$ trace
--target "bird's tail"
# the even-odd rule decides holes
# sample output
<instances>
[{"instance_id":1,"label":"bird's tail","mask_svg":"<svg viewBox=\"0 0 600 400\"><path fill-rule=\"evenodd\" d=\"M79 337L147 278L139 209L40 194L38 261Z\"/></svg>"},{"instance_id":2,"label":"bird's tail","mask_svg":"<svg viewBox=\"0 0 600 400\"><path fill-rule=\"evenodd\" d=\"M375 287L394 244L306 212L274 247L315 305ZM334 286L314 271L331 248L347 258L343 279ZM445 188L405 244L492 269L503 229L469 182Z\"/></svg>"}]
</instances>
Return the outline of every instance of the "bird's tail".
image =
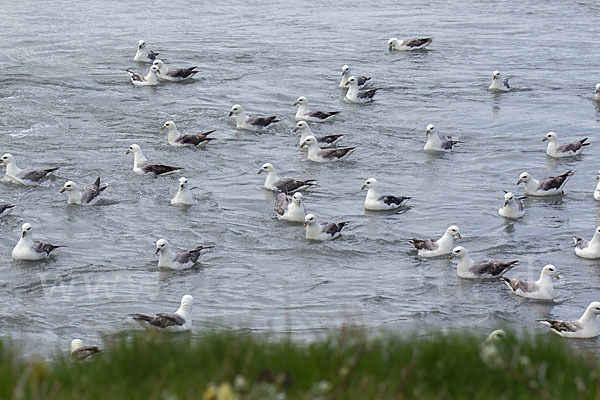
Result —
<instances>
[{"instance_id":1,"label":"bird's tail","mask_svg":"<svg viewBox=\"0 0 600 400\"><path fill-rule=\"evenodd\" d=\"M129 314L132 318L133 320L140 321L150 322L152 318L150 316L142 314L135 313L133 314Z\"/></svg>"}]
</instances>

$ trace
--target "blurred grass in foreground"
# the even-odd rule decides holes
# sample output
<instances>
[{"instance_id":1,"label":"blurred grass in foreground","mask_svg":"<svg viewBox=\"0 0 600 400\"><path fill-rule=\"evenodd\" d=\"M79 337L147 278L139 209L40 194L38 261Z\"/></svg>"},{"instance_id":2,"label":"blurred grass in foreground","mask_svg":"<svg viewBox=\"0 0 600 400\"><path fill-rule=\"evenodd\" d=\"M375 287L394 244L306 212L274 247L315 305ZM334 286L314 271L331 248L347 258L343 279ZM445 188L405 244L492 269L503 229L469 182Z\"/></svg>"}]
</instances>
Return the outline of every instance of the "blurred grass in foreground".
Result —
<instances>
[{"instance_id":1,"label":"blurred grass in foreground","mask_svg":"<svg viewBox=\"0 0 600 400\"><path fill-rule=\"evenodd\" d=\"M144 334L123 335L110 344L103 354L85 362L72 362L67 355L58 355L52 362L20 359L6 344L0 344L0 399L203 399L207 400L332 399L543 399L598 398L599 368L596 354L587 355L569 346L569 342L549 335L516 339L512 334L496 344L482 344L484 337L465 334L436 335L417 339L384 334L374 337L359 329L346 328L324 339L307 342L268 338L268 336L226 332L207 332L199 336Z\"/></svg>"}]
</instances>

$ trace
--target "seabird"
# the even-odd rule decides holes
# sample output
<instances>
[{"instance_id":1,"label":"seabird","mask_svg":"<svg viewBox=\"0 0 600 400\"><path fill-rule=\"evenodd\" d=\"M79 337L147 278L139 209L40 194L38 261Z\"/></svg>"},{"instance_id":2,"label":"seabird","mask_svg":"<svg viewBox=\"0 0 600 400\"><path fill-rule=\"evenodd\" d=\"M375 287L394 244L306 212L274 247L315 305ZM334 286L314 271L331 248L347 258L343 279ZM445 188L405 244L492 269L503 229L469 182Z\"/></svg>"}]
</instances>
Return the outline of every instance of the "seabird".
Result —
<instances>
[{"instance_id":1,"label":"seabird","mask_svg":"<svg viewBox=\"0 0 600 400\"><path fill-rule=\"evenodd\" d=\"M193 297L190 295L186 295L182 297L180 308L174 313L159 313L154 316L151 316L143 314L130 314L131 317L142 326L147 329L161 329L176 332L187 331L192 329L192 315Z\"/></svg>"},{"instance_id":2,"label":"seabird","mask_svg":"<svg viewBox=\"0 0 600 400\"><path fill-rule=\"evenodd\" d=\"M448 150L452 151L454 145L461 142L456 138L450 136L446 136L440 137L434 132L434 128L435 128L433 124L429 124L426 129L426 133L427 141L424 147L424 151L444 151Z\"/></svg>"},{"instance_id":3,"label":"seabird","mask_svg":"<svg viewBox=\"0 0 600 400\"><path fill-rule=\"evenodd\" d=\"M461 246L453 248L449 258L458 258L457 275L462 278L473 279L486 279L499 278L515 266L518 262L518 260L507 262L503 262L495 260L478 261L474 262L470 257L466 249Z\"/></svg>"},{"instance_id":4,"label":"seabird","mask_svg":"<svg viewBox=\"0 0 600 400\"><path fill-rule=\"evenodd\" d=\"M168 241L164 239L159 239L156 243L156 249L155 254L159 254L158 267L179 270L187 269L190 268L198 261L199 257L214 246L203 246L201 245L191 250L185 250L175 253L171 250Z\"/></svg>"},{"instance_id":5,"label":"seabird","mask_svg":"<svg viewBox=\"0 0 600 400\"><path fill-rule=\"evenodd\" d=\"M452 225L446 229L445 233L437 240L431 239L424 240L415 238L408 240L418 251L418 255L425 257L434 257L442 255L450 254L454 245L454 238L462 239L458 226Z\"/></svg>"},{"instance_id":6,"label":"seabird","mask_svg":"<svg viewBox=\"0 0 600 400\"><path fill-rule=\"evenodd\" d=\"M339 86L341 88L347 88L346 83L351 75L350 73L350 69L348 65L343 65L342 68L342 77ZM362 76L354 76L357 80L357 84L359 87L363 87L367 82L367 81L371 79L370 77Z\"/></svg>"},{"instance_id":7,"label":"seabird","mask_svg":"<svg viewBox=\"0 0 600 400\"><path fill-rule=\"evenodd\" d=\"M92 205L97 203L101 194L108 186L107 184L100 184L100 177L98 177L93 184L85 187L82 191L78 190L77 186L75 182L71 181L66 182L60 192L62 193L68 190L68 199L67 204L88 205Z\"/></svg>"},{"instance_id":8,"label":"seabird","mask_svg":"<svg viewBox=\"0 0 600 400\"><path fill-rule=\"evenodd\" d=\"M345 136L342 134L329 134L331 135L319 136L315 136L320 147L325 147L334 145ZM303 142L308 136L314 136L307 122L305 121L298 121L296 126L293 130L293 132L297 132L299 129L301 133L300 144L301 146Z\"/></svg>"},{"instance_id":9,"label":"seabird","mask_svg":"<svg viewBox=\"0 0 600 400\"><path fill-rule=\"evenodd\" d=\"M503 339L506 335L505 331L501 329L497 329L497 330L492 331L488 336L485 341L486 344L491 344L496 343Z\"/></svg>"},{"instance_id":10,"label":"seabird","mask_svg":"<svg viewBox=\"0 0 600 400\"><path fill-rule=\"evenodd\" d=\"M236 128L254 131L261 131L268 127L271 124L279 121L276 116L264 117L260 117L248 118L242 106L235 104L231 109L228 116L236 115Z\"/></svg>"},{"instance_id":11,"label":"seabird","mask_svg":"<svg viewBox=\"0 0 600 400\"><path fill-rule=\"evenodd\" d=\"M598 83L597 85L596 83L595 90L595 95L596 99L600 99L600 83Z\"/></svg>"},{"instance_id":12,"label":"seabird","mask_svg":"<svg viewBox=\"0 0 600 400\"><path fill-rule=\"evenodd\" d=\"M308 136L301 144L300 148L308 148L307 159L311 161L322 163L322 162L341 161L347 158L356 151L356 147L351 147L332 149L322 149L319 147L317 139L313 136Z\"/></svg>"},{"instance_id":13,"label":"seabird","mask_svg":"<svg viewBox=\"0 0 600 400\"><path fill-rule=\"evenodd\" d=\"M516 196L511 192L505 191L504 200L503 205L499 208L498 212L500 216L511 219L517 219L522 217L525 213L523 205L520 198Z\"/></svg>"},{"instance_id":14,"label":"seabird","mask_svg":"<svg viewBox=\"0 0 600 400\"><path fill-rule=\"evenodd\" d=\"M573 237L575 245L575 251L576 255L583 258L594 259L600 258L600 226L598 226L595 231L594 235L590 241L585 240L579 237Z\"/></svg>"},{"instance_id":15,"label":"seabird","mask_svg":"<svg viewBox=\"0 0 600 400\"><path fill-rule=\"evenodd\" d=\"M15 260L36 260L47 259L52 251L57 248L64 247L61 245L54 245L44 241L36 240L38 241L33 241L31 237L32 233L32 226L28 223L24 223L22 226L22 231L20 239L12 251L12 258Z\"/></svg>"},{"instance_id":16,"label":"seabird","mask_svg":"<svg viewBox=\"0 0 600 400\"><path fill-rule=\"evenodd\" d=\"M42 169L20 169L17 165L15 160L12 154L6 153L0 159L2 163L6 164L5 181L26 185L35 185L37 184L50 173L56 171L59 167L46 168Z\"/></svg>"},{"instance_id":17,"label":"seabird","mask_svg":"<svg viewBox=\"0 0 600 400\"><path fill-rule=\"evenodd\" d=\"M130 70L124 70L129 73L132 84L136 86L153 86L158 85L158 70L159 72L158 66L152 65L149 71L146 76L139 75Z\"/></svg>"},{"instance_id":18,"label":"seabird","mask_svg":"<svg viewBox=\"0 0 600 400\"><path fill-rule=\"evenodd\" d=\"M401 40L394 38L390 38L388 41L388 50L394 50L407 51L423 49L428 46L432 42L433 38L412 38Z\"/></svg>"},{"instance_id":19,"label":"seabird","mask_svg":"<svg viewBox=\"0 0 600 400\"><path fill-rule=\"evenodd\" d=\"M0 216L5 215L9 212L6 210L9 210L16 206L17 205L9 204L0 204Z\"/></svg>"},{"instance_id":20,"label":"seabird","mask_svg":"<svg viewBox=\"0 0 600 400\"><path fill-rule=\"evenodd\" d=\"M306 239L311 240L328 241L336 238L340 236L342 228L349 222L329 223L319 223L315 215L313 214L306 214L304 222L305 220L304 226L306 229Z\"/></svg>"},{"instance_id":21,"label":"seabird","mask_svg":"<svg viewBox=\"0 0 600 400\"><path fill-rule=\"evenodd\" d=\"M596 317L600 312L600 302L595 301L590 304L582 316L576 320L537 320L542 324L550 327L550 330L557 335L568 338L590 338L598 336L600 333L596 324Z\"/></svg>"},{"instance_id":22,"label":"seabird","mask_svg":"<svg viewBox=\"0 0 600 400\"><path fill-rule=\"evenodd\" d=\"M191 191L189 187L187 178L181 176L178 181L179 182L177 194L171 200L171 204L192 205L197 204L197 200L195 196Z\"/></svg>"},{"instance_id":23,"label":"seabird","mask_svg":"<svg viewBox=\"0 0 600 400\"><path fill-rule=\"evenodd\" d=\"M216 131L212 130L196 134L181 134L178 130L176 124L172 121L168 121L159 129L162 130L167 129L168 137L168 144L172 146L204 146L210 141L216 139L207 136Z\"/></svg>"},{"instance_id":24,"label":"seabird","mask_svg":"<svg viewBox=\"0 0 600 400\"><path fill-rule=\"evenodd\" d=\"M560 158L574 156L582 153L584 147L589 145L591 143L586 143L588 138L584 138L578 141L570 143L559 145L558 142L558 138L557 134L553 132L549 132L543 139L542 137L542 142L549 141L547 146L546 153L549 157Z\"/></svg>"},{"instance_id":25,"label":"seabird","mask_svg":"<svg viewBox=\"0 0 600 400\"><path fill-rule=\"evenodd\" d=\"M376 89L360 90L358 88L358 80L353 76L351 76L346 83L346 86L349 88L345 96L345 100L355 103L364 103L372 101L375 94L379 89L375 88Z\"/></svg>"},{"instance_id":26,"label":"seabird","mask_svg":"<svg viewBox=\"0 0 600 400\"><path fill-rule=\"evenodd\" d=\"M71 359L78 361L82 361L88 359L97 354L102 352L101 351L98 346L85 346L81 339L73 339L71 342L70 349Z\"/></svg>"},{"instance_id":27,"label":"seabird","mask_svg":"<svg viewBox=\"0 0 600 400\"><path fill-rule=\"evenodd\" d=\"M377 189L378 181L374 178L368 178L361 187L361 190L367 189L367 193L364 205L364 209L373 211L390 210L396 209L403 206L411 197L402 196L398 197L390 195L381 195Z\"/></svg>"},{"instance_id":28,"label":"seabird","mask_svg":"<svg viewBox=\"0 0 600 400\"><path fill-rule=\"evenodd\" d=\"M267 175L264 184L264 188L273 191L286 193L290 193L298 190L305 189L311 186L316 185L316 181L312 179L306 180L296 180L289 178L279 178L276 174L273 165L270 163L266 163L258 170L257 174L266 173Z\"/></svg>"},{"instance_id":29,"label":"seabird","mask_svg":"<svg viewBox=\"0 0 600 400\"><path fill-rule=\"evenodd\" d=\"M598 181L599 181L596 186L594 193L594 199L600 201L600 172L599 170L595 179Z\"/></svg>"},{"instance_id":30,"label":"seabird","mask_svg":"<svg viewBox=\"0 0 600 400\"><path fill-rule=\"evenodd\" d=\"M491 84L488 89L494 91L502 92L506 92L510 91L509 80L509 78L506 78L502 79L501 76L500 72L496 70L497 71L493 71L492 83Z\"/></svg>"},{"instance_id":31,"label":"seabird","mask_svg":"<svg viewBox=\"0 0 600 400\"><path fill-rule=\"evenodd\" d=\"M195 70L196 66L187 68L170 69L165 65L163 61L159 59L155 59L152 64L158 66L159 70L158 75L158 79L162 81L172 81L177 82L186 80L192 78L195 74L200 72Z\"/></svg>"},{"instance_id":32,"label":"seabird","mask_svg":"<svg viewBox=\"0 0 600 400\"><path fill-rule=\"evenodd\" d=\"M168 166L148 161L143 154L140 146L136 144L132 144L126 152L125 154L134 153L134 164L133 169L134 173L139 175L150 174L157 176L167 175L181 171L184 168Z\"/></svg>"},{"instance_id":33,"label":"seabird","mask_svg":"<svg viewBox=\"0 0 600 400\"><path fill-rule=\"evenodd\" d=\"M310 111L308 109L308 99L304 96L300 96L297 100L292 106L299 106L295 118L297 121L301 120L313 122L322 122L330 120L341 112L339 111L329 111L331 112L315 111L316 110Z\"/></svg>"},{"instance_id":34,"label":"seabird","mask_svg":"<svg viewBox=\"0 0 600 400\"><path fill-rule=\"evenodd\" d=\"M159 54L158 52L155 52L151 50L146 53L145 50L146 44L144 40L139 40L138 44L138 48L133 60L137 62L150 62L154 61Z\"/></svg>"},{"instance_id":35,"label":"seabird","mask_svg":"<svg viewBox=\"0 0 600 400\"><path fill-rule=\"evenodd\" d=\"M544 266L540 274L540 278L536 281L532 281L519 278L501 277L500 279L504 281L514 294L527 298L543 300L553 300L554 296L554 290L552 278L560 279L556 267L553 265L549 264Z\"/></svg>"},{"instance_id":36,"label":"seabird","mask_svg":"<svg viewBox=\"0 0 600 400\"><path fill-rule=\"evenodd\" d=\"M575 173L570 170L555 177L549 177L539 180L534 179L529 173L525 172L520 175L517 185L523 182L526 185L524 190L527 195L536 196L546 196L564 194L563 189L562 189L568 180Z\"/></svg>"},{"instance_id":37,"label":"seabird","mask_svg":"<svg viewBox=\"0 0 600 400\"><path fill-rule=\"evenodd\" d=\"M276 197L274 209L277 213L277 218L281 220L285 220L293 222L299 222L301 223L305 221L305 211L303 203L303 197L300 192L296 192L291 197L285 193L279 193Z\"/></svg>"}]
</instances>

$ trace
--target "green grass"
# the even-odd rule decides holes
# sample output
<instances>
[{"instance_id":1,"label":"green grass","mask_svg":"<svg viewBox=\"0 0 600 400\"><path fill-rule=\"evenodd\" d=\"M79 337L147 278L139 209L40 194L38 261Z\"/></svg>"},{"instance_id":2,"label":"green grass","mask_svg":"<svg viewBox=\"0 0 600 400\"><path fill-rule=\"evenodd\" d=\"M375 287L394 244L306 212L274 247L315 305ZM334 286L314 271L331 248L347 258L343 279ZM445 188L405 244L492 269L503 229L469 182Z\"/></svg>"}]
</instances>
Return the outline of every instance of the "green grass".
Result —
<instances>
[{"instance_id":1,"label":"green grass","mask_svg":"<svg viewBox=\"0 0 600 400\"><path fill-rule=\"evenodd\" d=\"M511 335L498 344L482 346L482 337L462 334L438 335L418 339L384 334L374 337L359 329L345 329L323 339L307 343L248 334L225 332L210 332L194 337L187 335L129 335L118 338L101 355L88 362L74 362L60 354L53 361L23 360L5 344L0 344L0 399L154 399L167 400L182 399L255 400L324 399L544 399L595 398L599 396L600 370L597 357L574 350L567 341L548 335L518 339Z\"/></svg>"}]
</instances>

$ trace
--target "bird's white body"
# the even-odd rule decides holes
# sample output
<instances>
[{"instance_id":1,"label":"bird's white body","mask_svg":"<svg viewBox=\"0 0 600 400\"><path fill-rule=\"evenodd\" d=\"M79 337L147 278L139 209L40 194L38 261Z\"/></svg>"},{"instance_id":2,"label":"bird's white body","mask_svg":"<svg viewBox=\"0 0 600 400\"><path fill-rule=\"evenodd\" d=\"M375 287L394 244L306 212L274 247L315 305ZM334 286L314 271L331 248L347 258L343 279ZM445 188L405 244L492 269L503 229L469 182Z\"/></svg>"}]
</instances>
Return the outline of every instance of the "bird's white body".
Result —
<instances>
[{"instance_id":1,"label":"bird's white body","mask_svg":"<svg viewBox=\"0 0 600 400\"><path fill-rule=\"evenodd\" d=\"M575 151L576 147L572 148L567 151L563 148L561 152L560 146L561 146L558 142L558 135L553 132L549 132L541 141L548 141L546 152L547 155L554 158L559 158L572 157L578 155L582 153L587 144L584 144ZM572 143L576 144L577 142Z\"/></svg>"},{"instance_id":2,"label":"bird's white body","mask_svg":"<svg viewBox=\"0 0 600 400\"><path fill-rule=\"evenodd\" d=\"M193 297L189 295L184 295L181 301L181 305L175 313L186 321L181 325L177 325L169 326L165 328L160 328L146 322L142 320L136 320L140 325L146 329L161 330L165 330L173 332L180 332L187 331L191 330L192 326L192 315Z\"/></svg>"},{"instance_id":3,"label":"bird's white body","mask_svg":"<svg viewBox=\"0 0 600 400\"><path fill-rule=\"evenodd\" d=\"M345 153L341 158L333 157L327 158L323 157L322 152L323 150L319 147L317 139L313 136L309 136L302 142L301 146L307 147L307 159L311 161L320 163L338 161L342 161L346 159L353 153L357 150L356 149L352 149ZM305 140L311 138L313 140Z\"/></svg>"},{"instance_id":4,"label":"bird's white body","mask_svg":"<svg viewBox=\"0 0 600 400\"><path fill-rule=\"evenodd\" d=\"M195 263L190 261L184 264L175 261L176 255L171 249L169 244L165 239L161 239L156 243L162 242L162 245L157 251L159 255L158 266L160 268L165 268L178 270L182 270L187 269L192 267Z\"/></svg>"},{"instance_id":5,"label":"bird's white body","mask_svg":"<svg viewBox=\"0 0 600 400\"><path fill-rule=\"evenodd\" d=\"M35 182L27 181L23 180L18 177L19 173L23 170L17 166L16 162L12 156L4 162L6 166L5 176L4 179L9 182L26 185L31 185L29 186L35 185Z\"/></svg>"},{"instance_id":6,"label":"bird's white body","mask_svg":"<svg viewBox=\"0 0 600 400\"><path fill-rule=\"evenodd\" d=\"M430 43L431 45L432 40L428 41L419 46L409 46L406 44L415 39L403 39L403 40L395 38L390 38L388 41L388 46L389 50L406 51L412 51L426 48Z\"/></svg>"},{"instance_id":7,"label":"bird's white body","mask_svg":"<svg viewBox=\"0 0 600 400\"><path fill-rule=\"evenodd\" d=\"M301 223L305 221L305 211L302 202L302 194L298 192L292 196L292 201L288 204L288 208L283 215L277 215L278 219L293 222L297 222Z\"/></svg>"},{"instance_id":8,"label":"bird's white body","mask_svg":"<svg viewBox=\"0 0 600 400\"><path fill-rule=\"evenodd\" d=\"M193 205L197 204L197 200L195 196L191 191L188 185L188 181L185 177L181 177L179 180L178 190L175 196L172 198L170 203L173 205Z\"/></svg>"},{"instance_id":9,"label":"bird's white body","mask_svg":"<svg viewBox=\"0 0 600 400\"><path fill-rule=\"evenodd\" d=\"M187 145L176 141L178 139L182 136L174 122L170 121L168 122L170 123L166 126L167 132L167 137L168 143L169 145L179 147L185 146Z\"/></svg>"},{"instance_id":10,"label":"bird's white body","mask_svg":"<svg viewBox=\"0 0 600 400\"><path fill-rule=\"evenodd\" d=\"M307 214L305 217L305 223L304 223L306 238L308 240L324 241L328 241L336 238L341 235L341 229L337 231L332 234L330 233L324 232L324 227L318 221L314 214Z\"/></svg>"},{"instance_id":11,"label":"bird's white body","mask_svg":"<svg viewBox=\"0 0 600 400\"><path fill-rule=\"evenodd\" d=\"M367 188L367 192L365 200L364 205L365 210L376 211L394 210L403 206L404 202L400 204L393 203L391 204L387 204L381 199L382 195L378 192L378 181L374 178L369 178L361 188L362 189Z\"/></svg>"},{"instance_id":12,"label":"bird's white body","mask_svg":"<svg viewBox=\"0 0 600 400\"><path fill-rule=\"evenodd\" d=\"M514 291L508 281L504 281L514 294L522 297L541 300L554 300L554 288L552 279L554 275L558 280L558 275L554 272L556 268L552 265L546 265L541 271L539 279L532 283L536 289L532 291L524 291L520 288L515 289Z\"/></svg>"},{"instance_id":13,"label":"bird's white body","mask_svg":"<svg viewBox=\"0 0 600 400\"><path fill-rule=\"evenodd\" d=\"M296 121L300 121L319 122L329 121L330 120L338 114L336 113L332 113L327 116L327 113L321 117L311 115L310 111L308 108L308 99L304 96L300 96L294 104L298 106L298 109L295 116Z\"/></svg>"},{"instance_id":14,"label":"bird's white body","mask_svg":"<svg viewBox=\"0 0 600 400\"><path fill-rule=\"evenodd\" d=\"M24 237L21 237L16 245L12 251L12 258L15 260L27 260L32 261L45 259L49 258L48 254L44 252L40 253L33 250L34 242L29 234Z\"/></svg>"},{"instance_id":15,"label":"bird's white body","mask_svg":"<svg viewBox=\"0 0 600 400\"><path fill-rule=\"evenodd\" d=\"M594 199L600 201L600 171L599 171L597 176L596 179L597 180L599 181L597 185L596 186L594 193Z\"/></svg>"},{"instance_id":16,"label":"bird's white body","mask_svg":"<svg viewBox=\"0 0 600 400\"><path fill-rule=\"evenodd\" d=\"M520 201L516 198L514 194L510 192L507 192L504 197L505 201L501 207L498 210L499 215L506 218L513 219L518 219L524 216L525 210L520 207Z\"/></svg>"},{"instance_id":17,"label":"bird's white body","mask_svg":"<svg viewBox=\"0 0 600 400\"><path fill-rule=\"evenodd\" d=\"M468 279L475 279L480 278L477 276L469 269L473 266L474 262L471 258L466 250L463 250L460 255L457 256L458 260L457 267L457 276Z\"/></svg>"},{"instance_id":18,"label":"bird's white body","mask_svg":"<svg viewBox=\"0 0 600 400\"><path fill-rule=\"evenodd\" d=\"M595 259L600 258L600 226L596 230L592 239L588 242L586 247L582 248L575 246L575 254L580 257L590 259Z\"/></svg>"},{"instance_id":19,"label":"bird's white body","mask_svg":"<svg viewBox=\"0 0 600 400\"><path fill-rule=\"evenodd\" d=\"M137 145L132 145L132 150L134 157L133 172L138 175L144 175L145 173L140 167L141 164L146 162L148 161L142 152L141 148Z\"/></svg>"},{"instance_id":20,"label":"bird's white body","mask_svg":"<svg viewBox=\"0 0 600 400\"><path fill-rule=\"evenodd\" d=\"M436 257L449 254L451 253L454 246L454 237L458 237L461 238L460 233L457 227L453 225L447 228L445 232L439 239L434 242L438 246L433 250L422 249L418 250L418 255L424 257Z\"/></svg>"},{"instance_id":21,"label":"bird's white body","mask_svg":"<svg viewBox=\"0 0 600 400\"><path fill-rule=\"evenodd\" d=\"M277 175L272 164L268 163L264 164L261 170L264 171L266 165L266 173L267 173L263 187L267 189L268 190L274 191L278 191L278 189L275 185L280 179Z\"/></svg>"},{"instance_id":22,"label":"bird's white body","mask_svg":"<svg viewBox=\"0 0 600 400\"><path fill-rule=\"evenodd\" d=\"M427 141L425 145L424 146L424 151L429 152L441 152L445 151L441 146L441 141L439 137L435 132L432 132L427 135Z\"/></svg>"},{"instance_id":23,"label":"bird's white body","mask_svg":"<svg viewBox=\"0 0 600 400\"><path fill-rule=\"evenodd\" d=\"M551 328L552 332L562 337L569 338L590 338L598 336L600 334L596 322L596 317L599 312L600 302L592 302L587 308L583 315L577 321L568 321L571 322L575 322L582 328L575 331L559 331ZM538 321L547 326L553 325L545 321Z\"/></svg>"},{"instance_id":24,"label":"bird's white body","mask_svg":"<svg viewBox=\"0 0 600 400\"><path fill-rule=\"evenodd\" d=\"M158 77L158 71L159 71L158 67L153 65L148 72L146 76L143 77L143 80L137 80L133 79L133 76L131 72L129 72L131 77L131 82L136 86L154 86L159 84Z\"/></svg>"},{"instance_id":25,"label":"bird's white body","mask_svg":"<svg viewBox=\"0 0 600 400\"><path fill-rule=\"evenodd\" d=\"M505 83L501 77L500 72L498 71L494 71L493 73L493 77L492 82L488 89L492 91L501 92L506 92L510 91L510 89Z\"/></svg>"},{"instance_id":26,"label":"bird's white body","mask_svg":"<svg viewBox=\"0 0 600 400\"><path fill-rule=\"evenodd\" d=\"M358 85L355 83L350 83L349 86L347 81L348 88L348 92L347 90L345 97L345 100L354 103L364 103L372 101L374 99L370 98L362 99L358 97L359 91Z\"/></svg>"},{"instance_id":27,"label":"bird's white body","mask_svg":"<svg viewBox=\"0 0 600 400\"><path fill-rule=\"evenodd\" d=\"M536 196L548 196L564 194L563 189L567 182L569 177L557 188L553 188L546 190L540 190L540 181L534 178L527 173L522 173L517 184L524 183L524 190L527 195Z\"/></svg>"}]
</instances>

